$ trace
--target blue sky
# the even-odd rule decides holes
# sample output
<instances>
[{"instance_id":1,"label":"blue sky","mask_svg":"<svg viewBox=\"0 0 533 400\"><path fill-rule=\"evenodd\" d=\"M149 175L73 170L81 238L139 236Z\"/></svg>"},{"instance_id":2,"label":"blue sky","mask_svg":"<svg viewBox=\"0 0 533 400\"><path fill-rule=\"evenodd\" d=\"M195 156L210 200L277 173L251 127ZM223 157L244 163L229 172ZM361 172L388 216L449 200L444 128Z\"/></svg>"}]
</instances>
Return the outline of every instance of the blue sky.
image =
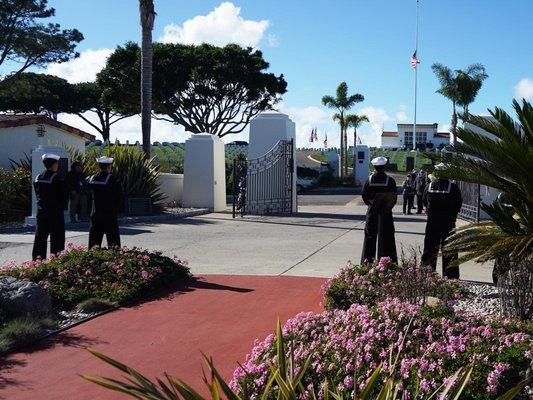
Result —
<instances>
[{"instance_id":1,"label":"blue sky","mask_svg":"<svg viewBox=\"0 0 533 400\"><path fill-rule=\"evenodd\" d=\"M415 17L415 0L278 0L260 1L254 0L225 2L206 0L185 1L171 0L155 0L157 14L153 40L178 41L196 43L203 41L219 44L235 41L261 48L272 72L284 74L288 83L288 93L284 95L279 109L289 114L297 124L299 146L308 146L308 133L312 127L317 127L322 140L326 132L331 146L339 139L336 127L331 121L331 112L321 106L320 100L323 94L333 94L337 84L345 79L351 91L363 94L366 99L353 110L365 113L371 118L371 124L366 124L359 130L364 142L373 145L378 144L380 129L393 130L398 122L413 122L413 72L409 61L414 49ZM487 108L497 105L508 109L514 96L533 97L533 0L440 0L420 0L419 79L418 122L438 122L442 129L446 129L450 119L451 106L447 100L435 93L438 84L430 68L431 64L438 61L453 68L463 68L472 63L479 62L485 65L489 76L471 109L475 113L485 113ZM60 75L72 81L91 79L112 49L129 40L137 41L140 35L137 0L93 0L89 1L49 0L50 5L56 8L56 20L64 27L75 27L84 33L85 39L78 47L83 56L73 63L49 66L48 72ZM181 128L160 122L154 122L154 140L184 141L188 136ZM116 125L112 137L133 140L140 138L140 125L135 117ZM82 128L87 128L76 116L63 116L63 120Z\"/></svg>"}]
</instances>

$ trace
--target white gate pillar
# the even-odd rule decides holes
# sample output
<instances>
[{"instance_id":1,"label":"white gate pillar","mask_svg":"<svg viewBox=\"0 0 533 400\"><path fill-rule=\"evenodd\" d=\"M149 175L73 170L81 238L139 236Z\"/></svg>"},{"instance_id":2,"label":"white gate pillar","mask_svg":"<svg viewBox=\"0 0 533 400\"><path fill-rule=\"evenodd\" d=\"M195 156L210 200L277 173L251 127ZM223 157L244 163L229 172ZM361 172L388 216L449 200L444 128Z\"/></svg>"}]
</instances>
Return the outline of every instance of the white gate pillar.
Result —
<instances>
[{"instance_id":1,"label":"white gate pillar","mask_svg":"<svg viewBox=\"0 0 533 400\"><path fill-rule=\"evenodd\" d=\"M327 163L329 164L329 168L333 171L333 176L335 177L339 177L341 176L340 165L340 155L338 151L334 149L330 149L327 154Z\"/></svg>"},{"instance_id":2,"label":"white gate pillar","mask_svg":"<svg viewBox=\"0 0 533 400\"><path fill-rule=\"evenodd\" d=\"M259 158L268 152L281 140L293 140L292 157L293 163L292 196L292 209L293 213L297 213L297 193L296 189L297 173L297 165L295 157L296 140L295 135L295 123L290 119L288 115L275 111L266 111L260 113L251 121L249 135L248 158L251 159Z\"/></svg>"},{"instance_id":3,"label":"white gate pillar","mask_svg":"<svg viewBox=\"0 0 533 400\"><path fill-rule=\"evenodd\" d=\"M207 208L215 212L224 211L226 208L226 189L225 166L225 149L223 141L215 135L205 133L203 134L194 134L185 142L184 169L183 198L183 207Z\"/></svg>"},{"instance_id":4,"label":"white gate pillar","mask_svg":"<svg viewBox=\"0 0 533 400\"><path fill-rule=\"evenodd\" d=\"M370 154L368 146L364 145L357 145L354 149L354 177L356 186L362 186L369 177L369 170Z\"/></svg>"}]
</instances>

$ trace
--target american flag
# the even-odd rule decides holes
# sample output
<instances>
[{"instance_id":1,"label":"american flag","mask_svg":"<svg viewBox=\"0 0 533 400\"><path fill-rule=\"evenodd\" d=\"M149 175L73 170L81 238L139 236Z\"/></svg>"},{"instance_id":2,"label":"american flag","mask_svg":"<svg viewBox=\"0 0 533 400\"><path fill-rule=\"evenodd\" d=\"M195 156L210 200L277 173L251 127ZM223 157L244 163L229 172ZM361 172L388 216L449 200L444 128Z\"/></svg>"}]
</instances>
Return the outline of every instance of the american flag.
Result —
<instances>
[{"instance_id":1,"label":"american flag","mask_svg":"<svg viewBox=\"0 0 533 400\"><path fill-rule=\"evenodd\" d=\"M314 141L318 142L317 128L315 128L314 133Z\"/></svg>"},{"instance_id":2,"label":"american flag","mask_svg":"<svg viewBox=\"0 0 533 400\"><path fill-rule=\"evenodd\" d=\"M313 143L314 141L315 136L314 133L314 129L311 130L310 139L310 143Z\"/></svg>"},{"instance_id":3,"label":"american flag","mask_svg":"<svg viewBox=\"0 0 533 400\"><path fill-rule=\"evenodd\" d=\"M415 51L412 56L411 59L411 65L413 69L415 69L417 68L417 64L421 62L420 61L417 57L417 51Z\"/></svg>"},{"instance_id":4,"label":"american flag","mask_svg":"<svg viewBox=\"0 0 533 400\"><path fill-rule=\"evenodd\" d=\"M327 150L327 132L325 135L324 146Z\"/></svg>"}]
</instances>

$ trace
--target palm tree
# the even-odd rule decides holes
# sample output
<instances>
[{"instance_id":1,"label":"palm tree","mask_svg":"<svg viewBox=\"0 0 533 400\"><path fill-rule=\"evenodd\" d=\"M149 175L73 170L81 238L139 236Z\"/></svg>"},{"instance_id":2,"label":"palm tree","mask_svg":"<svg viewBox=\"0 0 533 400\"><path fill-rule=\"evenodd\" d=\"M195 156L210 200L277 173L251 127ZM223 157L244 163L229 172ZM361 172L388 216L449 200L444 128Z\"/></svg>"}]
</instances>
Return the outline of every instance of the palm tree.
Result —
<instances>
[{"instance_id":1,"label":"palm tree","mask_svg":"<svg viewBox=\"0 0 533 400\"><path fill-rule=\"evenodd\" d=\"M141 54L141 102L142 134L143 152L148 159L151 153L151 122L152 100L152 32L154 24L155 14L153 0L139 0L140 16L140 21L142 29Z\"/></svg>"},{"instance_id":2,"label":"palm tree","mask_svg":"<svg viewBox=\"0 0 533 400\"><path fill-rule=\"evenodd\" d=\"M482 85L482 83L488 76L483 65L479 64L471 64L465 71L461 70L456 70L457 78L456 76L459 99L458 97L458 104L463 107L463 113L462 117L464 122L468 121L469 113L469 105L473 103Z\"/></svg>"},{"instance_id":3,"label":"palm tree","mask_svg":"<svg viewBox=\"0 0 533 400\"><path fill-rule=\"evenodd\" d=\"M334 116L334 120L338 121L341 129L341 150L341 173L346 176L347 174L346 150L347 138L347 128L345 120L345 115L347 111L355 105L355 104L364 100L364 96L357 93L352 95L348 95L348 87L346 82L341 82L337 88L335 97L328 95L323 96L322 101L323 105L338 111Z\"/></svg>"},{"instance_id":4,"label":"palm tree","mask_svg":"<svg viewBox=\"0 0 533 400\"><path fill-rule=\"evenodd\" d=\"M493 220L471 224L457 229L449 240L448 249L463 252L460 261L475 260L479 262L506 257L515 262L530 258L533 254L533 175L530 170L533 163L533 106L525 100L521 104L515 100L513 106L518 118L517 123L501 108L489 111L492 117L469 116L469 122L492 135L487 136L468 129L457 128L457 136L463 141L456 146L457 153L444 158L448 166L445 172L447 177L464 181L477 183L498 189L505 195L505 202L495 201L491 204L481 204L482 208Z\"/></svg>"},{"instance_id":5,"label":"palm tree","mask_svg":"<svg viewBox=\"0 0 533 400\"><path fill-rule=\"evenodd\" d=\"M439 93L452 101L452 110L451 131L453 139L453 145L457 144L456 135L458 116L456 108L458 104L464 108L464 118L468 118L468 107L474 100L482 85L482 81L488 77L482 64L473 64L467 67L466 70L457 70L453 71L449 68L439 63L432 64L432 69L437 77L441 86L436 92Z\"/></svg>"},{"instance_id":6,"label":"palm tree","mask_svg":"<svg viewBox=\"0 0 533 400\"><path fill-rule=\"evenodd\" d=\"M363 122L369 122L369 120L367 116L362 114L361 115L355 114L350 114L345 116L346 123L346 127L353 127L354 129L353 135L354 141L354 147L356 146L357 140L357 128L359 128Z\"/></svg>"},{"instance_id":7,"label":"palm tree","mask_svg":"<svg viewBox=\"0 0 533 400\"><path fill-rule=\"evenodd\" d=\"M346 129L349 127L353 127L354 151L357 144L357 128L364 122L369 122L369 120L367 116L362 114L361 115L355 114L350 114L345 116ZM355 175L356 166L354 162L353 169L353 171L354 177Z\"/></svg>"}]
</instances>

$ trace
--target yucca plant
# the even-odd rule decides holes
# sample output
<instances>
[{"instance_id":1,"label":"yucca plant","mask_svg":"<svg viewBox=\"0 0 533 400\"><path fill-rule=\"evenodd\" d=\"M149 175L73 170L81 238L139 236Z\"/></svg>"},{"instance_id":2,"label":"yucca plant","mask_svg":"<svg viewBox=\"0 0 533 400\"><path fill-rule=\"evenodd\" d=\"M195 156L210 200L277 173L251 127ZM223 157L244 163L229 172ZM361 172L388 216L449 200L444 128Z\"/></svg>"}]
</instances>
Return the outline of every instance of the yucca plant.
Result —
<instances>
[{"instance_id":1,"label":"yucca plant","mask_svg":"<svg viewBox=\"0 0 533 400\"><path fill-rule=\"evenodd\" d=\"M245 386L239 393L232 390L222 377L214 365L212 359L203 356L209 373L204 375L203 380L209 392L209 397L205 397L183 381L165 373L165 380L157 379L155 383L135 370L115 360L93 350L88 349L93 355L124 373L126 377L121 380L83 375L82 378L111 390L116 391L137 399L156 400L219 400L224 397L228 400L249 400L250 396ZM280 322L278 321L276 332L276 345L277 361L276 365L271 365L269 377L262 393L260 399L295 400L309 396L308 390L302 383L306 374L310 373L311 358L307 359L303 366L297 372L292 353L287 355ZM385 381L381 380L382 370L381 364L374 370L364 388L359 392L354 391L346 400L400 400L405 398L401 392L399 382L395 382L390 376ZM458 370L449 380L447 384L443 384L425 400L436 399L447 399L458 400L469 381L473 368L469 366ZM345 400L344 396L335 389L330 380L326 378L321 388L313 388L311 392L311 398L315 400L320 397L326 400ZM509 400L515 398L523 389L528 381L523 381L496 400ZM395 356L394 366L399 364L399 353ZM320 389L324 395L319 396ZM391 366L393 357L391 353Z\"/></svg>"},{"instance_id":2,"label":"yucca plant","mask_svg":"<svg viewBox=\"0 0 533 400\"><path fill-rule=\"evenodd\" d=\"M493 111L489 110L492 117L470 116L469 122L489 133L489 137L466 128L457 128L457 137L462 140L454 146L454 154L443 156L448 168L443 173L446 177L468 182L473 182L499 189L505 196L504 203L496 201L491 204L481 204L481 208L490 216L492 220L468 225L457 229L449 240L448 249L463 252L460 261L473 260L483 262L509 256L513 260L525 259L533 251L533 177L531 173L533 166L533 106L525 100L521 104L515 100L513 106L518 118L517 122L504 110L497 108Z\"/></svg>"},{"instance_id":3,"label":"yucca plant","mask_svg":"<svg viewBox=\"0 0 533 400\"><path fill-rule=\"evenodd\" d=\"M105 156L114 157L113 169L113 173L116 174L122 185L125 197L150 197L152 200L152 206L155 211L161 211L165 197L160 191L160 186L158 182L159 170L155 164L153 159L148 159L134 146L126 146L116 143L113 145L108 145L103 148L92 148L85 154L73 149L69 149L72 159L83 161L84 165L84 171L87 175L91 175L99 171L96 161L96 157Z\"/></svg>"}]
</instances>

